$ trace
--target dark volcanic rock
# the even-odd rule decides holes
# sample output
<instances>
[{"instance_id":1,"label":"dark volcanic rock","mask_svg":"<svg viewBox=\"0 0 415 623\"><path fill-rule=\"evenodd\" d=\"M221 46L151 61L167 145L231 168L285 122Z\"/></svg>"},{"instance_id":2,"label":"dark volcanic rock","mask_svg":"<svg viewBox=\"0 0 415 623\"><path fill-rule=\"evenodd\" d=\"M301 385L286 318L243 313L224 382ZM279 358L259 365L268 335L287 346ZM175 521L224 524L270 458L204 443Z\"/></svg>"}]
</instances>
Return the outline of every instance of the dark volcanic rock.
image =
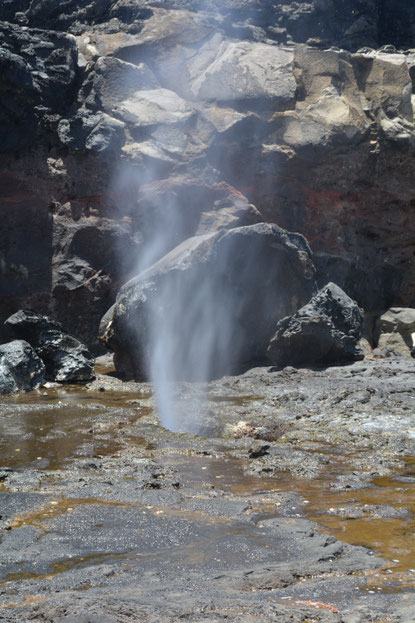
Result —
<instances>
[{"instance_id":1,"label":"dark volcanic rock","mask_svg":"<svg viewBox=\"0 0 415 623\"><path fill-rule=\"evenodd\" d=\"M52 31L23 29L10 24L0 23L0 150L19 149L28 145L33 139L39 125L44 119L46 112L61 113L69 108L76 94L77 63L78 53L75 39Z\"/></svg>"},{"instance_id":2,"label":"dark volcanic rock","mask_svg":"<svg viewBox=\"0 0 415 623\"><path fill-rule=\"evenodd\" d=\"M23 0L6 0L5 5L0 14L2 19L6 19L19 21L23 25L29 25L32 27L43 27L52 28L55 30L65 30L72 25L76 29L80 24L102 20L108 13L110 6L114 4L113 0L101 0L97 2L89 0L67 0L63 3L59 3L59 7L53 0L41 0L34 2Z\"/></svg>"},{"instance_id":3,"label":"dark volcanic rock","mask_svg":"<svg viewBox=\"0 0 415 623\"><path fill-rule=\"evenodd\" d=\"M274 364L280 366L316 363L330 363L338 361L363 359L363 354L358 345L363 325L363 314L355 302L350 299L341 289L333 283L329 283L313 297L311 301L292 316L282 319L277 326L277 332L271 341L267 352L269 357Z\"/></svg>"},{"instance_id":4,"label":"dark volcanic rock","mask_svg":"<svg viewBox=\"0 0 415 623\"><path fill-rule=\"evenodd\" d=\"M355 50L363 46L377 47L387 43L403 48L413 47L415 38L415 10L411 0L402 0L398 3L393 0L344 0L337 2L330 0L301 0L297 2L284 2L224 0L171 0L160 2L146 2L142 0L67 0L57 6L54 0L39 0L34 3L27 0L3 0L0 10L0 19L12 21L32 27L51 28L55 30L63 30L79 34L93 24L104 24L116 20L117 24L111 27L138 30L145 19L152 15L152 6L173 10L206 11L221 17L228 34L245 38L270 38L279 41L290 39L297 42L311 41L315 45L332 45Z\"/></svg>"},{"instance_id":5,"label":"dark volcanic rock","mask_svg":"<svg viewBox=\"0 0 415 623\"><path fill-rule=\"evenodd\" d=\"M18 391L29 391L38 387L44 382L45 367L43 363L29 343L23 340L16 340L0 346L0 394L6 394Z\"/></svg>"},{"instance_id":6,"label":"dark volcanic rock","mask_svg":"<svg viewBox=\"0 0 415 623\"><path fill-rule=\"evenodd\" d=\"M314 271L307 243L301 235L288 233L272 224L260 224L197 236L186 241L122 288L113 309L103 319L101 330L101 341L116 354L114 360L118 371L131 378L148 375L150 352L159 351L162 359L171 358L171 374L188 379L210 377L231 372L242 364L263 358L276 322L289 311L294 311L311 296L314 285ZM201 374L199 360L205 358L205 368Z\"/></svg>"},{"instance_id":7,"label":"dark volcanic rock","mask_svg":"<svg viewBox=\"0 0 415 623\"><path fill-rule=\"evenodd\" d=\"M15 335L26 340L31 344L46 366L46 378L60 382L70 382L87 381L93 379L93 362L87 348L75 338L63 332L61 324L45 316L41 316L27 311L19 311L7 319L6 323L11 329Z\"/></svg>"},{"instance_id":8,"label":"dark volcanic rock","mask_svg":"<svg viewBox=\"0 0 415 623\"><path fill-rule=\"evenodd\" d=\"M403 268L394 265L388 260L378 263L368 265L361 262L358 257L346 257L342 254L321 252L314 254L314 261L318 276L318 285L322 287L329 281L336 283L367 312L377 312L388 307L392 301L397 300L405 275ZM364 282L365 287L361 288Z\"/></svg>"},{"instance_id":9,"label":"dark volcanic rock","mask_svg":"<svg viewBox=\"0 0 415 623\"><path fill-rule=\"evenodd\" d=\"M33 306L42 311L47 305L50 296L53 222L48 209L48 203L33 195L28 187L7 174L0 174L1 216L1 234L2 238L1 249L2 265L0 279L0 324L2 325L5 319L20 308ZM7 341L11 336L0 331L0 341ZM27 196L32 197L28 202Z\"/></svg>"}]
</instances>

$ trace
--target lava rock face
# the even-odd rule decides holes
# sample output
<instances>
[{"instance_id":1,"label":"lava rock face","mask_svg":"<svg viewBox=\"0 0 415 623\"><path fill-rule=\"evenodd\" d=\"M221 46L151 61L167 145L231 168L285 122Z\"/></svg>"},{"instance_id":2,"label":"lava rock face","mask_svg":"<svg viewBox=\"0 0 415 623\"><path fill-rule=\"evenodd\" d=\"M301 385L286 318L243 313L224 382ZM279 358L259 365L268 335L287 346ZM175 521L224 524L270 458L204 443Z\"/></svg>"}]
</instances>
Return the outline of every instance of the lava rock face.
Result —
<instances>
[{"instance_id":1,"label":"lava rock face","mask_svg":"<svg viewBox=\"0 0 415 623\"><path fill-rule=\"evenodd\" d=\"M75 40L62 34L51 31L32 31L10 24L0 22L0 150L21 149L28 145L46 120L46 114L61 114L70 106L76 93L77 63L78 53Z\"/></svg>"},{"instance_id":2,"label":"lava rock face","mask_svg":"<svg viewBox=\"0 0 415 623\"><path fill-rule=\"evenodd\" d=\"M291 41L324 45L336 45L342 48L355 50L363 46L371 45L375 47L389 43L399 47L412 47L415 35L415 10L411 0L402 0L398 3L393 0L343 0L339 3L332 0L301 0L297 2L278 0L272 3L267 0L260 0L256 2L233 0L168 0L161 5L168 10L186 10L194 12L206 12L219 15L224 23L228 33L254 39L267 36L272 40L285 43ZM121 24L125 24L127 29L133 32L142 28L143 21L152 15L153 3L142 0L102 0L98 2L90 0L68 0L58 7L52 0L39 0L35 3L25 0L3 0L0 10L0 19L15 22L25 26L65 31L78 35L92 26L110 25L113 31Z\"/></svg>"},{"instance_id":3,"label":"lava rock face","mask_svg":"<svg viewBox=\"0 0 415 623\"><path fill-rule=\"evenodd\" d=\"M42 361L37 355L34 349L25 340L15 340L11 342L0 346L0 394L7 394L19 391L30 391L42 385L44 381L45 367Z\"/></svg>"},{"instance_id":4,"label":"lava rock face","mask_svg":"<svg viewBox=\"0 0 415 623\"><path fill-rule=\"evenodd\" d=\"M276 333L271 340L267 353L272 362L278 366L319 363L320 364L363 359L363 354L358 344L361 337L364 317L361 309L335 284L329 283L313 297L309 303L303 307L295 314L279 321Z\"/></svg>"},{"instance_id":5,"label":"lava rock face","mask_svg":"<svg viewBox=\"0 0 415 623\"><path fill-rule=\"evenodd\" d=\"M149 374L152 354L160 351L160 366L171 358L169 371L173 378L188 380L200 380L234 372L244 364L263 359L276 322L288 313L292 313L311 296L314 286L314 269L306 240L297 234L290 234L271 224L260 224L190 238L124 286L119 293L115 306L104 318L101 327L101 341L115 353L114 362L118 371L128 378L143 378ZM198 366L203 359L206 365Z\"/></svg>"},{"instance_id":6,"label":"lava rock face","mask_svg":"<svg viewBox=\"0 0 415 623\"><path fill-rule=\"evenodd\" d=\"M44 316L21 310L7 319L6 323L16 336L25 340L32 346L38 356L45 363L45 379L61 382L77 382L90 380L94 377L93 368L94 363L87 348L75 338L63 332L62 327L59 323Z\"/></svg>"},{"instance_id":7,"label":"lava rock face","mask_svg":"<svg viewBox=\"0 0 415 623\"><path fill-rule=\"evenodd\" d=\"M47 0L4 0L0 7L0 163L3 242L0 259L0 321L22 308L54 317L98 354L96 335L100 317L113 303L120 286L136 273L138 265L149 265L188 237L227 226L245 225L249 210L259 219L305 235L313 251L319 287L329 280L339 284L366 312L378 316L391 306L414 307L415 282L411 221L415 195L412 180L415 158L413 79L415 75L415 6L411 0L312 0L295 2L258 0L169 0L163 3L138 0L68 0L61 4ZM157 257L145 258L153 234L164 230L166 234ZM187 218L177 230L168 221L169 206ZM236 197L249 208L240 222L234 221ZM220 186L234 207L218 208ZM10 339L3 330L0 339Z\"/></svg>"}]
</instances>

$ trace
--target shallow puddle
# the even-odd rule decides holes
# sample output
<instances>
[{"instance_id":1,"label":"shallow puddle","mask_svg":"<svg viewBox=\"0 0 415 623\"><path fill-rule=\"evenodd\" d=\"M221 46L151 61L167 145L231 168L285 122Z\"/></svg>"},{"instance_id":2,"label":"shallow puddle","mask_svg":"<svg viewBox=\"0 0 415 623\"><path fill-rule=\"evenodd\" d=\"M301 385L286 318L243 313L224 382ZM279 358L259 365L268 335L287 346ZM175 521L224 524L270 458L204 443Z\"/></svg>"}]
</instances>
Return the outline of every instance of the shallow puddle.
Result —
<instances>
[{"instance_id":1,"label":"shallow puddle","mask_svg":"<svg viewBox=\"0 0 415 623\"><path fill-rule=\"evenodd\" d=\"M72 457L109 456L120 450L122 446L117 436L123 428L135 422L140 417L148 412L151 408L141 405L142 393L117 394L117 392L81 392L78 386L71 386L64 389L58 388L7 397L0 400L0 467L16 469L32 468L54 470L63 469L66 461ZM142 446L144 441L136 436L134 442ZM100 417L104 420L98 427L94 425Z\"/></svg>"},{"instance_id":2,"label":"shallow puddle","mask_svg":"<svg viewBox=\"0 0 415 623\"><path fill-rule=\"evenodd\" d=\"M263 512L270 516L277 516L279 512L277 493L297 493L306 504L291 508L295 516L302 516L317 522L337 538L350 544L364 546L389 561L383 570L371 579L383 585L387 582L395 585L394 591L410 583L415 586L415 482L406 482L406 477L412 474L415 461L410 456L405 470L392 476L374 479L367 488L356 490L332 491L329 484L345 467L341 462L330 466L330 472L312 480L297 479L287 472L281 472L278 477L256 477L243 474L243 461L196 458L188 459L178 468L182 471L189 486L211 486L243 497L257 494ZM383 510L377 506L403 510L403 517L376 517L376 513Z\"/></svg>"},{"instance_id":3,"label":"shallow puddle","mask_svg":"<svg viewBox=\"0 0 415 623\"><path fill-rule=\"evenodd\" d=\"M267 516L278 516L278 493L297 493L306 503L293 511L294 516L303 516L316 521L337 538L352 544L365 546L389 561L382 570L373 574L369 582L376 590L397 591L407 588L415 579L415 459L408 456L405 470L386 478L377 478L365 489L334 491L329 485L340 473L348 473L345 461L335 448L327 447L320 450L333 458L327 471L314 480L297 479L287 472L282 472L276 477L260 478L243 474L243 461L235 459L224 460L205 457L172 456L168 459L178 471L184 485L193 488L219 489L241 497L257 495L258 507L252 510ZM140 402L149 398L147 393L87 392L76 387L57 388L2 399L0 403L0 467L10 467L14 469L34 468L54 470L64 469L66 460L76 457L115 454L130 440L137 444L146 445L145 439L131 437L128 428L150 409ZM28 516L16 518L14 527L31 523L39 527L58 514L71 512L73 507L98 502L89 500L62 500ZM212 402L231 402L240 406L261 398L249 395L237 397L209 396ZM377 517L375 506L386 506L393 509L409 509L401 516ZM55 574L70 568L64 563L56 563L51 572ZM91 564L93 557L75 561L68 561L68 565ZM127 427L127 436L120 439L122 428ZM189 545L188 558L194 556ZM211 519L219 524L220 517ZM180 511L168 510L180 516ZM96 426L98 420L102 426Z\"/></svg>"}]
</instances>

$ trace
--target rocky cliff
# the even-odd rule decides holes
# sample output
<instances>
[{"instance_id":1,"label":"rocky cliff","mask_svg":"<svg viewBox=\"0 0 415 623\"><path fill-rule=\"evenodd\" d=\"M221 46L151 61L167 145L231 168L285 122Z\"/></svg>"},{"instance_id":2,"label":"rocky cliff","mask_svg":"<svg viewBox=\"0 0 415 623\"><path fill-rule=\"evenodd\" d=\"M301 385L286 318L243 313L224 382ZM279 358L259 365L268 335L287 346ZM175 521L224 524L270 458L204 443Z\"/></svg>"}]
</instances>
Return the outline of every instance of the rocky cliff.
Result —
<instances>
[{"instance_id":1,"label":"rocky cliff","mask_svg":"<svg viewBox=\"0 0 415 623\"><path fill-rule=\"evenodd\" d=\"M179 0L151 2L140 0L69 0L57 3L51 0L3 0L0 9L0 191L1 195L0 316L4 319L21 307L52 315L81 339L93 347L100 317L114 301L117 290L136 270L138 257L146 264L147 242L163 229L165 233L154 257L147 257L147 264L195 233L254 223L262 219L304 234L310 242L321 285L334 280L370 314L379 314L391 305L415 306L414 223L415 187L411 176L415 163L415 141L412 79L415 75L415 7L410 0L312 0L305 2L257 0Z\"/></svg>"}]
</instances>

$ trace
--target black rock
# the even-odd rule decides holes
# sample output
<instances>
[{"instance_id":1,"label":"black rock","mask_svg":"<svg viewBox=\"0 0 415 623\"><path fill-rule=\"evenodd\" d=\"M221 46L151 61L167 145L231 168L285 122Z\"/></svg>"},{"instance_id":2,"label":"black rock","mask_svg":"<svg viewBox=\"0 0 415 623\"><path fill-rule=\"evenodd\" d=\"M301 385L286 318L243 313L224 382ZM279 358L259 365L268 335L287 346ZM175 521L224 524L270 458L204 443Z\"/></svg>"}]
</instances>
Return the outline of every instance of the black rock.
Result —
<instances>
[{"instance_id":1,"label":"black rock","mask_svg":"<svg viewBox=\"0 0 415 623\"><path fill-rule=\"evenodd\" d=\"M29 343L23 340L15 340L11 342L0 346L0 394L7 394L19 391L30 391L42 385L44 381L45 366Z\"/></svg>"},{"instance_id":2,"label":"black rock","mask_svg":"<svg viewBox=\"0 0 415 623\"><path fill-rule=\"evenodd\" d=\"M52 320L45 316L39 315L29 311L20 310L8 318L5 323L16 336L29 342L46 366L45 377L49 380L61 382L74 382L87 381L93 379L93 361L87 348L75 338L63 332L62 326L57 322Z\"/></svg>"},{"instance_id":3,"label":"black rock","mask_svg":"<svg viewBox=\"0 0 415 623\"><path fill-rule=\"evenodd\" d=\"M150 365L166 368L166 375L188 380L210 378L222 374L230 374L241 366L263 359L276 322L287 314L293 312L310 298L314 287L314 270L307 243L301 235L288 233L274 224L258 224L194 237L187 240L128 283L121 289L114 308L108 312L101 323L100 336L103 343L115 353L114 362L118 371L128 377L139 378L146 377ZM154 352L158 358L155 363Z\"/></svg>"},{"instance_id":4,"label":"black rock","mask_svg":"<svg viewBox=\"0 0 415 623\"><path fill-rule=\"evenodd\" d=\"M29 30L10 24L0 22L0 151L25 147L34 139L37 128L44 121L46 112L62 113L70 106L76 93L75 84L77 76L77 49L75 40L63 34L44 30Z\"/></svg>"},{"instance_id":5,"label":"black rock","mask_svg":"<svg viewBox=\"0 0 415 623\"><path fill-rule=\"evenodd\" d=\"M52 320L46 316L39 315L30 311L20 310L8 318L5 322L6 325L11 328L14 334L20 339L26 340L28 342L32 345L36 345L40 342L42 338L47 338L49 334L53 335L54 332L62 331L62 326L59 322Z\"/></svg>"},{"instance_id":6,"label":"black rock","mask_svg":"<svg viewBox=\"0 0 415 623\"><path fill-rule=\"evenodd\" d=\"M97 2L90 0L65 0L65 2L57 4L54 0L37 0L35 3L28 0L2 0L2 5L5 5L0 8L0 19L6 19L12 21L18 21L31 27L46 28L51 28L55 30L67 30L71 24L78 21L93 22L99 21L113 3L111 0L101 0Z\"/></svg>"},{"instance_id":7,"label":"black rock","mask_svg":"<svg viewBox=\"0 0 415 623\"><path fill-rule=\"evenodd\" d=\"M361 336L364 318L362 311L354 301L349 297L335 284L329 283L313 297L309 303L303 307L294 315L280 320L277 325L277 331L270 343L267 353L272 362L278 366L319 363L330 363L342 361L363 359L363 354L358 343Z\"/></svg>"}]
</instances>

